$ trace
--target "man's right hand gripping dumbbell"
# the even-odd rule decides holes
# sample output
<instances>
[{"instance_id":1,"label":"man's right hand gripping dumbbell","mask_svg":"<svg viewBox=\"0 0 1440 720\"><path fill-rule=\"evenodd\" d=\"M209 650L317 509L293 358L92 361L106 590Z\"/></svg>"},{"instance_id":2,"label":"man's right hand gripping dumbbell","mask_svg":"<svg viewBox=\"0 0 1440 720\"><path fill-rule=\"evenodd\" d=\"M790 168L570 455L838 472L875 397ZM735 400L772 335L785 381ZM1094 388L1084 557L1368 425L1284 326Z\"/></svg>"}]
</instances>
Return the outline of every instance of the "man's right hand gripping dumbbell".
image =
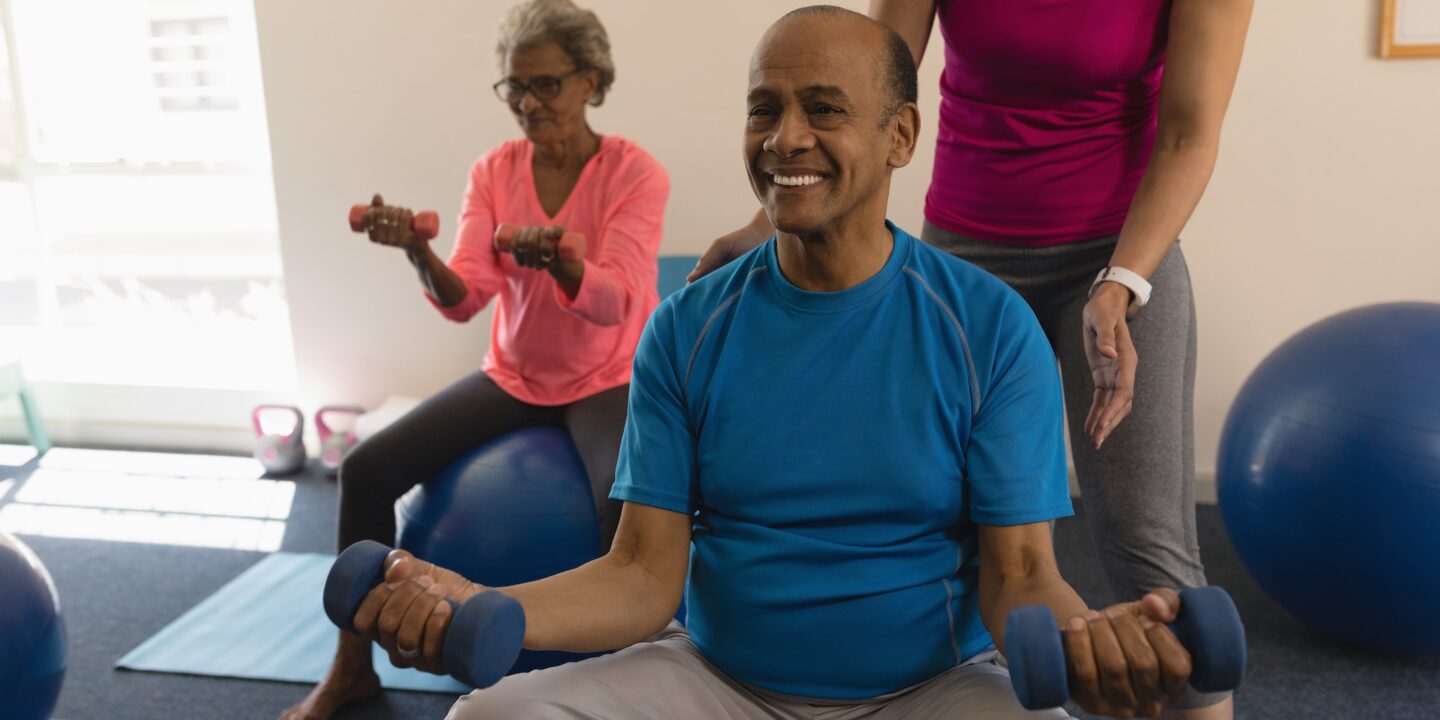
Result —
<instances>
[{"instance_id":1,"label":"man's right hand gripping dumbbell","mask_svg":"<svg viewBox=\"0 0 1440 720\"><path fill-rule=\"evenodd\" d=\"M324 605L327 615L337 626L372 640L386 650L394 666L409 667L436 674L449 674L477 688L492 685L507 673L519 654L525 631L525 613L517 601L497 591L469 581L458 574L373 541L362 541L343 551L332 566L324 591Z\"/></svg>"}]
</instances>

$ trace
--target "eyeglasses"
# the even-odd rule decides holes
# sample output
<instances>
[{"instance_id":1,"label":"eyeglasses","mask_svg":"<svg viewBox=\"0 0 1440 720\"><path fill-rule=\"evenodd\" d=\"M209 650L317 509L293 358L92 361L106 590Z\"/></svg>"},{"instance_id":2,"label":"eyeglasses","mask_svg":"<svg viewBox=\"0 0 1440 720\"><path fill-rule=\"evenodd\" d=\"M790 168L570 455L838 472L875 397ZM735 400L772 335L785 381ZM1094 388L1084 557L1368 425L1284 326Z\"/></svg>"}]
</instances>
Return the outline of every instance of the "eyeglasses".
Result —
<instances>
[{"instance_id":1,"label":"eyeglasses","mask_svg":"<svg viewBox=\"0 0 1440 720\"><path fill-rule=\"evenodd\" d=\"M503 102L511 104L519 104L527 93L531 94L538 100L542 102L552 100L560 94L564 80L579 73L583 69L577 69L560 76L536 76L528 83L522 82L514 78L505 78L496 83L493 87L496 96Z\"/></svg>"}]
</instances>

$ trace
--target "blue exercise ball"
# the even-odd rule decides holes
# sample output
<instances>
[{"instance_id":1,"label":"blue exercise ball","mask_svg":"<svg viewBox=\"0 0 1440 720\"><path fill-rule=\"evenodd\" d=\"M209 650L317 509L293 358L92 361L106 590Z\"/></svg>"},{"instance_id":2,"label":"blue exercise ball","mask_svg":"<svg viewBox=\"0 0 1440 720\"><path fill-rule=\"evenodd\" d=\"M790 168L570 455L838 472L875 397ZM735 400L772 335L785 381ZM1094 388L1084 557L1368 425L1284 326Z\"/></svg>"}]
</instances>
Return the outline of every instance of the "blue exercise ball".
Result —
<instances>
[{"instance_id":1,"label":"blue exercise ball","mask_svg":"<svg viewBox=\"0 0 1440 720\"><path fill-rule=\"evenodd\" d=\"M524 429L499 437L462 457L436 477L416 486L397 503L398 546L486 586L506 586L537 580L577 567L601 555L600 532L587 474L566 430L556 427L543 426ZM559 664L589 655L523 651L511 673Z\"/></svg>"},{"instance_id":2,"label":"blue exercise ball","mask_svg":"<svg viewBox=\"0 0 1440 720\"><path fill-rule=\"evenodd\" d=\"M42 720L49 718L58 698L66 667L66 634L55 587L48 573L30 548L12 535L0 531L0 714L7 720Z\"/></svg>"},{"instance_id":3,"label":"blue exercise ball","mask_svg":"<svg viewBox=\"0 0 1440 720\"><path fill-rule=\"evenodd\" d=\"M1217 475L1220 510L1234 548L1249 572L1275 601L1308 624L1337 639L1383 652L1406 655L1440 655L1440 486L1440 303L1398 303L1372 306L1341 313L1306 328L1272 352L1244 384L1228 416L1221 439Z\"/></svg>"}]
</instances>

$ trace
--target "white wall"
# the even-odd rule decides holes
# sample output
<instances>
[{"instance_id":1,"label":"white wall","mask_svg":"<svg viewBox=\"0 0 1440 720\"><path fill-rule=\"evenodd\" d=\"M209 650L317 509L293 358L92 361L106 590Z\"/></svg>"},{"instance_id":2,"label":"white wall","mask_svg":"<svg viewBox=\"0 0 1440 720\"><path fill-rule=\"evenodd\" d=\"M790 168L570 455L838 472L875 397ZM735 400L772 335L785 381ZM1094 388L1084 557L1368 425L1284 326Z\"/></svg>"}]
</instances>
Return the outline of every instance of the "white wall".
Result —
<instances>
[{"instance_id":1,"label":"white wall","mask_svg":"<svg viewBox=\"0 0 1440 720\"><path fill-rule=\"evenodd\" d=\"M1378 60L1374 51L1378 2L1259 1L1215 179L1183 238L1198 291L1201 347L1197 400L1198 461L1202 474L1212 469L1220 425L1239 384L1270 349L1305 325L1342 308L1396 299L1440 299L1440 60ZM344 210L380 189L394 202L437 209L450 232L469 164L483 149L519 134L505 107L493 98L495 29L503 2L446 0L406 3L377 0L256 0L282 242L300 380L306 402L355 401L374 404L388 394L426 395L476 367L488 339L488 315L462 327L448 324L425 305L412 272L398 252L369 245L344 227ZM754 211L739 152L748 53L766 25L797 3L760 0L650 2L587 0L610 29L619 73L613 95L591 118L598 132L625 134L651 151L669 170L673 185L663 253L695 254ZM896 177L891 216L917 232L933 147L939 53L933 51L921 70L922 113L927 122L918 159Z\"/></svg>"},{"instance_id":2,"label":"white wall","mask_svg":"<svg viewBox=\"0 0 1440 720\"><path fill-rule=\"evenodd\" d=\"M1197 465L1212 470L1222 421L1241 383L1267 353L1306 325L1346 308L1401 299L1440 302L1440 59L1382 60L1376 56L1379 1L1263 0L1257 4L1246 56L1224 135L1221 160L1204 201L1183 236L1195 280L1201 336L1197 384Z\"/></svg>"}]
</instances>

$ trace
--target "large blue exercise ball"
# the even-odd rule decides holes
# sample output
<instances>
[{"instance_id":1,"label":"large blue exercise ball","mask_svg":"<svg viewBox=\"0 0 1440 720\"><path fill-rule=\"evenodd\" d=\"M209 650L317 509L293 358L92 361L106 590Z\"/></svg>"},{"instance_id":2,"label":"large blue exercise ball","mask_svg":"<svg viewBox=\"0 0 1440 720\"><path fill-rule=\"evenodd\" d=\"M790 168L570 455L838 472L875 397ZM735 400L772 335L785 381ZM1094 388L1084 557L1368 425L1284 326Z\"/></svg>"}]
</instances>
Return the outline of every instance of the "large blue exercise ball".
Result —
<instances>
[{"instance_id":1,"label":"large blue exercise ball","mask_svg":"<svg viewBox=\"0 0 1440 720\"><path fill-rule=\"evenodd\" d=\"M42 720L49 718L58 698L66 667L66 634L55 587L48 573L30 548L12 535L0 531L0 715L9 720Z\"/></svg>"},{"instance_id":2,"label":"large blue exercise ball","mask_svg":"<svg viewBox=\"0 0 1440 720\"><path fill-rule=\"evenodd\" d=\"M587 474L567 432L563 428L544 426L523 429L500 437L465 455L436 477L416 486L397 503L398 546L486 586L507 586L544 578L583 565L601 554L600 532ZM512 673L550 666L588 656L523 650Z\"/></svg>"},{"instance_id":3,"label":"large blue exercise ball","mask_svg":"<svg viewBox=\"0 0 1440 720\"><path fill-rule=\"evenodd\" d=\"M1216 475L1221 513L1234 548L1249 572L1275 601L1307 623L1335 638L1383 652L1407 655L1440 655L1440 432L1440 303L1400 303L1371 306L1341 313L1306 328L1272 352L1244 384L1224 425Z\"/></svg>"}]
</instances>

